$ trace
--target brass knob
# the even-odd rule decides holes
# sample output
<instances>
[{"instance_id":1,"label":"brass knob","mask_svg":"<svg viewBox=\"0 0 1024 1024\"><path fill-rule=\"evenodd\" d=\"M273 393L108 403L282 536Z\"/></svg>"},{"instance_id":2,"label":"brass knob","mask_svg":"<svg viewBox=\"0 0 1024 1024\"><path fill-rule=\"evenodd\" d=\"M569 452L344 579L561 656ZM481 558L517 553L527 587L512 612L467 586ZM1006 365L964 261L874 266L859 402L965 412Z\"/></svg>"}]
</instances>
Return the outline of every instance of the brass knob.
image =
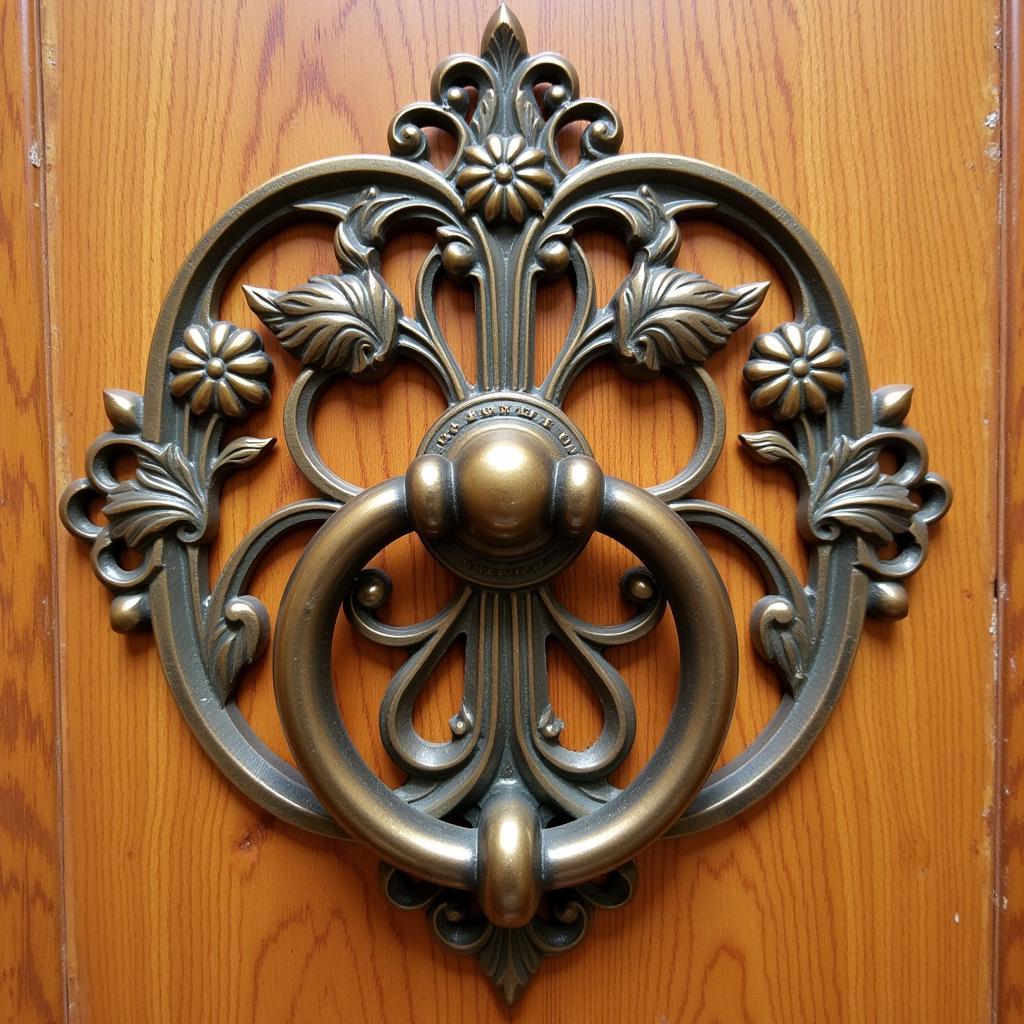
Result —
<instances>
[{"instance_id":1,"label":"brass knob","mask_svg":"<svg viewBox=\"0 0 1024 1024\"><path fill-rule=\"evenodd\" d=\"M587 536L594 529L600 509L603 475L596 461L586 456L561 457L529 428L493 423L479 429L453 459L432 455L421 456L413 462L406 475L412 523L424 538L434 540L448 535L459 525L464 531L464 540L491 552L505 550L522 554L542 546L556 531L574 539Z\"/></svg>"}]
</instances>

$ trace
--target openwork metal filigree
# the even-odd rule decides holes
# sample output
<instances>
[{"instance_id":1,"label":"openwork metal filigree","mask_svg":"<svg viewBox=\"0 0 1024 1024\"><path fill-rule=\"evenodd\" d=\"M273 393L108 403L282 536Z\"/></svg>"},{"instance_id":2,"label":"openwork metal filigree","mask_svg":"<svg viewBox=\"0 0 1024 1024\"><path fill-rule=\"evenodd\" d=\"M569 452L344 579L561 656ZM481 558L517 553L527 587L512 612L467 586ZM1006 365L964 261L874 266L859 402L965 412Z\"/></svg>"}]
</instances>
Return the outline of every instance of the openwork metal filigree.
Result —
<instances>
[{"instance_id":1,"label":"openwork metal filigree","mask_svg":"<svg viewBox=\"0 0 1024 1024\"><path fill-rule=\"evenodd\" d=\"M110 621L120 632L154 628L168 681L189 724L211 757L250 799L297 827L369 843L382 855L384 891L400 907L425 909L438 939L475 956L509 1003L514 1002L546 956L578 944L593 908L624 905L635 887L634 855L653 839L707 828L744 810L780 783L806 752L836 705L866 613L898 619L908 611L904 581L926 557L929 528L949 507L950 487L928 469L924 441L907 425L911 388L869 390L857 328L836 274L807 232L755 187L717 168L675 156L618 156L623 130L610 106L580 97L576 69L559 55L529 56L521 26L503 5L485 28L481 57L451 56L434 72L431 101L400 110L388 130L391 156L331 159L287 173L243 199L199 242L170 291L153 339L145 398L122 390L104 393L110 426L87 454L87 476L66 489L60 509L67 529L91 545L93 570L114 593ZM753 408L778 424L741 438L751 457L793 472L801 495L794 513L811 552L804 580L756 524L693 494L719 460L726 438L724 404L707 363L759 309L767 283L718 285L675 265L688 219L716 220L753 241L792 288L797 318L757 337L744 372ZM255 247L302 215L333 223L338 270L284 291L245 286L249 307L283 351L303 365L286 404L283 434L293 461L321 496L286 506L253 528L211 581L206 548L217 530L219 490L227 473L255 465L274 439L223 435L269 398L272 365L256 330L217 320L215 308L232 272ZM646 490L604 476L561 404L580 370L602 356L639 381L669 373L696 399L701 425L695 451L672 478ZM407 475L364 490L338 476L315 447L309 425L319 397L339 376L381 381L401 357L416 360L438 380L449 406L424 439ZM718 530L748 553L765 582L749 621L754 645L780 679L780 709L746 751L712 773L731 716L737 683L736 633L724 588L692 526ZM380 704L380 736L406 781L389 791L360 760L334 702L330 666L333 621L342 607L363 637L406 653ZM632 691L605 652L647 635L670 608L683 652L677 700L667 732L646 768L623 790L610 781L632 747L637 724ZM258 562L286 533L322 525L296 567L274 628L274 675L282 721L301 773L273 753L248 727L233 702L239 678L270 642L271 615L248 588ZM550 583L598 531L621 541L644 563L621 580L635 614L616 627L585 623L558 602ZM397 627L380 619L392 582L368 563L384 545L411 530L462 582L452 601L425 622ZM592 687L604 716L600 735L585 751L566 748L547 679L550 644L561 645ZM465 685L445 742L429 742L415 729L413 707L444 655L457 642L466 648ZM433 299L444 277L471 288L476 311L477 378L468 378L446 342ZM576 314L550 368L535 365L536 286L563 276L575 287ZM381 247L403 231L426 227L437 237L419 272L414 310L405 310L381 273ZM613 232L629 246L633 266L606 306L598 307L590 265L574 234L592 224ZM443 170L431 163L431 129L449 134L456 149ZM562 158L563 128L584 122L575 165ZM128 452L138 468L119 480L114 462ZM128 569L124 548L142 556Z\"/></svg>"}]
</instances>

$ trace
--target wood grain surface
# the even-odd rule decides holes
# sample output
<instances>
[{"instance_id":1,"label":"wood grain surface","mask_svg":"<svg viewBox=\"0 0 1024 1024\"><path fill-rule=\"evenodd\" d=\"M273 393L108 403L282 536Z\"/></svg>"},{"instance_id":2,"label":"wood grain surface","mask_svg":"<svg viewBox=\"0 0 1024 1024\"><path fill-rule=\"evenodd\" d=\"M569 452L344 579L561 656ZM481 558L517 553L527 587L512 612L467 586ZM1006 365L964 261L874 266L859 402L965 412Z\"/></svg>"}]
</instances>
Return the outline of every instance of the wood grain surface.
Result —
<instances>
[{"instance_id":1,"label":"wood grain surface","mask_svg":"<svg viewBox=\"0 0 1024 1024\"><path fill-rule=\"evenodd\" d=\"M641 890L629 909L600 916L580 950L548 962L515 1011L507 1014L473 961L458 959L430 942L422 916L391 909L377 888L375 859L365 850L304 835L273 820L235 793L206 759L173 705L151 640L107 633L107 600L76 541L58 538L67 1017L84 1021L638 1021L988 1021L994 953L996 419L999 340L999 4L994 0L909 0L898 8L844 0L665 2L523 0L515 6L534 49L564 52L578 65L584 92L610 100L624 118L627 151L683 152L736 170L793 209L832 256L858 315L874 385L910 381L918 386L911 422L928 438L933 466L953 481L958 498L911 593L908 621L868 625L847 690L826 732L794 775L762 805L708 834L656 846L640 857ZM354 0L165 0L42 0L49 335L57 483L79 476L83 450L103 428L102 387L141 388L150 333L166 287L196 239L235 199L273 174L321 156L381 151L393 110L427 94L433 65L451 52L475 49L491 3ZM633 386L599 365L576 385L567 404L607 470L649 484L686 459L695 428L691 409L669 383ZM422 373L401 367L381 386L338 386L318 414L317 440L341 473L367 484L402 471L442 400ZM792 486L744 460L733 441L704 492L758 521L799 566ZM377 703L394 664L338 629L339 700L368 758L388 778L375 727ZM626 777L656 742L671 696L675 639L662 628L619 661L636 690L642 728ZM217 565L250 525L306 488L280 451L262 468L227 485ZM299 226L251 258L235 279L283 288L333 264L327 235ZM689 232L678 262L729 285L772 275L755 251L711 226ZM396 576L393 616L400 622L431 611L452 584L410 544L395 544L380 561ZM748 410L739 374L751 337L789 315L790 302L778 280L763 311L712 365L727 397L730 434L763 426ZM571 606L600 618L621 613L613 581L626 559L617 547L596 544L561 584ZM743 639L740 707L724 754L736 754L773 712L779 689ZM239 702L255 728L285 755L265 662L245 681ZM569 743L586 743L597 714L565 665L555 688ZM708 539L742 623L760 590L745 561ZM418 711L425 733L442 729L459 682L456 658ZM57 886L40 884L54 923L39 943L40 1017L61 1015L43 941L56 930ZM254 588L273 611L302 544L297 540L262 570ZM540 304L541 350L550 354L571 308L566 288L553 288ZM604 297L623 274L621 250L599 237L585 238ZM425 238L389 246L385 271L406 297ZM292 366L275 348L275 402L250 424L254 433L277 433ZM444 326L468 351L473 326L465 292L443 295ZM52 803L45 804L47 765L17 791L36 795L42 842L54 832ZM38 532L49 500L44 481L20 522ZM17 561L45 591L48 544L25 541L44 564ZM39 627L22 662L48 682ZM253 324L234 286L224 298L224 316ZM54 843L32 865L52 881ZM15 927L51 919L16 907Z\"/></svg>"},{"instance_id":2,"label":"wood grain surface","mask_svg":"<svg viewBox=\"0 0 1024 1024\"><path fill-rule=\"evenodd\" d=\"M0 544L0 1021L49 1022L62 1017L61 908L56 732L52 493L46 344L44 335L45 275L42 257L43 141L40 122L37 20L30 4L0 0L0 296L0 402L4 410L4 429L0 431L0 518L4 530Z\"/></svg>"},{"instance_id":3,"label":"wood grain surface","mask_svg":"<svg viewBox=\"0 0 1024 1024\"><path fill-rule=\"evenodd\" d=\"M1004 42L1002 268L1003 279L1002 326L1002 434L999 577L1000 625L998 728L999 747L998 792L999 821L995 887L998 942L995 997L1006 1020L1024 1019L1024 533L1020 530L1024 519L1024 324L1024 139L1021 134L1022 98L1021 30L1024 25L1024 10L1018 0L1006 4Z\"/></svg>"}]
</instances>

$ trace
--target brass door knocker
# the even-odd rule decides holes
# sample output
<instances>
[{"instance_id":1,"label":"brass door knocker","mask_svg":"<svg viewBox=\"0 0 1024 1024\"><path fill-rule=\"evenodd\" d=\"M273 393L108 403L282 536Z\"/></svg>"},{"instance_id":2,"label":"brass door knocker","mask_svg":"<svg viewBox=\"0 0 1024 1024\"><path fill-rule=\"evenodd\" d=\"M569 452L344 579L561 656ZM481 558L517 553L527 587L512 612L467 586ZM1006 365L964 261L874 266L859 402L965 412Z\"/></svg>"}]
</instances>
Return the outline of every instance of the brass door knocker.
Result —
<instances>
[{"instance_id":1,"label":"brass door knocker","mask_svg":"<svg viewBox=\"0 0 1024 1024\"><path fill-rule=\"evenodd\" d=\"M110 621L122 633L152 627L169 684L191 729L218 766L250 799L297 827L366 843L382 856L386 894L401 907L427 909L434 932L447 946L472 954L512 1003L547 955L578 944L592 908L625 904L635 883L631 859L656 838L701 830L743 811L781 782L808 750L837 703L866 613L897 618L907 611L903 582L925 559L929 527L945 513L952 493L928 468L925 443L905 422L911 388L869 389L859 335L839 279L815 243L792 217L748 182L698 161L663 155L617 156L623 134L617 115L601 101L579 98L576 69L557 54L528 55L521 25L503 4L485 29L481 57L453 56L437 66L430 101L400 110L389 128L390 156L329 159L283 174L246 197L215 225L188 257L164 304L152 344L145 394L105 392L109 430L87 452L87 477L68 485L60 506L65 527L91 546L94 571L114 593ZM796 517L812 556L806 582L753 523L692 493L714 468L726 439L723 401L706 363L760 307L767 284L721 287L675 266L682 225L699 214L745 236L769 259L793 292L796 319L756 338L745 372L752 405L778 426L740 438L754 459L788 468L801 489ZM272 365L257 331L216 319L220 297L234 271L255 247L301 216L333 223L339 270L283 292L246 286L248 306L302 370L288 399L283 432L291 458L321 496L283 507L253 529L210 581L206 547L217 530L220 489L226 474L257 463L273 439L241 436L224 444L224 429L268 401ZM695 397L700 422L697 449L674 477L647 490L605 475L561 403L583 367L601 356L641 381L667 372ZM341 375L377 381L402 357L414 359L438 380L449 404L404 475L362 490L337 475L316 450L309 425L319 397ZM782 680L778 712L744 753L713 772L733 712L738 670L736 630L725 588L692 526L724 532L755 561L766 586L749 619L754 643ZM363 636L407 653L379 709L381 737L407 781L391 790L361 760L338 710L331 667L332 630L342 607ZM620 791L608 780L632 747L637 721L630 689L604 652L650 633L668 607L678 630L682 665L672 717L655 753L633 782ZM271 617L247 588L258 562L286 533L312 524L320 527L292 574L274 629L273 668L279 712L300 772L270 751L248 727L232 697L241 673L269 644ZM595 531L616 539L643 563L621 581L636 614L616 627L586 623L559 603L549 581L578 555ZM399 628L377 617L391 582L367 564L392 540L411 531L461 582L452 603L425 622ZM547 641L567 649L598 696L604 726L587 750L568 750L547 691ZM463 696L446 743L425 740L413 725L413 703L447 649L464 637L467 651ZM477 380L468 380L445 340L433 302L442 275L471 288L477 316ZM575 317L552 367L534 365L536 284L564 275L576 289ZM381 274L380 249L400 232L427 227L437 238L418 275L416 310L404 310ZM633 268L605 307L596 306L591 268L573 233L590 224L615 232L630 246ZM429 160L427 127L450 134L456 153L442 171ZM570 169L560 156L559 133L583 120L579 162ZM113 460L129 451L138 469L119 482ZM123 548L139 552L142 564L125 567ZM103 501L101 523L89 516L96 499Z\"/></svg>"}]
</instances>

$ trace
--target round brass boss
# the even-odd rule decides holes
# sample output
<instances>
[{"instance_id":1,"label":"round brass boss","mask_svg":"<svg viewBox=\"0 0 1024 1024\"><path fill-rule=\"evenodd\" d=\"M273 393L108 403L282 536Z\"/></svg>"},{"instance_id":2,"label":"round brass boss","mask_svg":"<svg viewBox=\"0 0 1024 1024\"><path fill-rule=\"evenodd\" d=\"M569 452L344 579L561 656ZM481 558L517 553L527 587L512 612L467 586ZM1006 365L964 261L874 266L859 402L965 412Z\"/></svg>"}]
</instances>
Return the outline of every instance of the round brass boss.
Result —
<instances>
[{"instance_id":1,"label":"round brass boss","mask_svg":"<svg viewBox=\"0 0 1024 1024\"><path fill-rule=\"evenodd\" d=\"M596 519L597 483L601 476L583 436L560 408L542 399L516 392L488 392L452 408L429 429L407 477L410 493L410 512L414 525L434 556L463 580L498 589L529 586L555 575L578 555ZM589 473L578 460L592 467Z\"/></svg>"},{"instance_id":2,"label":"round brass boss","mask_svg":"<svg viewBox=\"0 0 1024 1024\"><path fill-rule=\"evenodd\" d=\"M475 433L466 443L455 462L455 481L462 523L471 538L482 545L509 548L532 547L550 536L550 508L555 454L530 428L494 424Z\"/></svg>"}]
</instances>

